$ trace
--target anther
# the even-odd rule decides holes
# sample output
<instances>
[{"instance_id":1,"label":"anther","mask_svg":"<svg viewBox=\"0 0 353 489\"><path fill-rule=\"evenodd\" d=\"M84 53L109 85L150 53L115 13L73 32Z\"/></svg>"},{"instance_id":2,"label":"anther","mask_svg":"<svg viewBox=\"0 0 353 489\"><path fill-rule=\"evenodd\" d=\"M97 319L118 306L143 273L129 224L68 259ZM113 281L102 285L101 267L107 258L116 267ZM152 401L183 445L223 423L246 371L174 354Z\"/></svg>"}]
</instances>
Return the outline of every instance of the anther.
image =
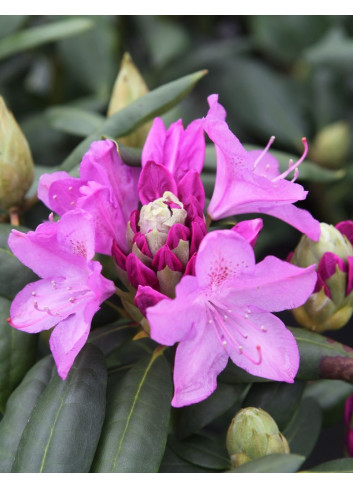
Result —
<instances>
[{"instance_id":1,"label":"anther","mask_svg":"<svg viewBox=\"0 0 353 489\"><path fill-rule=\"evenodd\" d=\"M32 296L36 296L36 292L34 290L32 293Z\"/></svg>"},{"instance_id":2,"label":"anther","mask_svg":"<svg viewBox=\"0 0 353 489\"><path fill-rule=\"evenodd\" d=\"M57 289L56 283L53 279L51 282L51 283L54 289Z\"/></svg>"},{"instance_id":3,"label":"anther","mask_svg":"<svg viewBox=\"0 0 353 489\"><path fill-rule=\"evenodd\" d=\"M224 339L222 342L223 347L224 346L228 345L227 344L227 343Z\"/></svg>"},{"instance_id":4,"label":"anther","mask_svg":"<svg viewBox=\"0 0 353 489\"><path fill-rule=\"evenodd\" d=\"M69 191L72 191L73 189L73 187L71 185L69 188Z\"/></svg>"},{"instance_id":5,"label":"anther","mask_svg":"<svg viewBox=\"0 0 353 489\"><path fill-rule=\"evenodd\" d=\"M71 206L75 206L75 202L73 200L70 204Z\"/></svg>"},{"instance_id":6,"label":"anther","mask_svg":"<svg viewBox=\"0 0 353 489\"><path fill-rule=\"evenodd\" d=\"M70 297L69 300L70 303L74 303L75 302L75 298L74 297Z\"/></svg>"},{"instance_id":7,"label":"anther","mask_svg":"<svg viewBox=\"0 0 353 489\"><path fill-rule=\"evenodd\" d=\"M57 194L53 195L53 199L56 200L57 199L57 195L55 195Z\"/></svg>"},{"instance_id":8,"label":"anther","mask_svg":"<svg viewBox=\"0 0 353 489\"><path fill-rule=\"evenodd\" d=\"M267 332L267 330L264 326L260 326L262 327L260 328L263 332Z\"/></svg>"},{"instance_id":9,"label":"anther","mask_svg":"<svg viewBox=\"0 0 353 489\"><path fill-rule=\"evenodd\" d=\"M239 353L243 353L243 348L240 344L238 347Z\"/></svg>"}]
</instances>

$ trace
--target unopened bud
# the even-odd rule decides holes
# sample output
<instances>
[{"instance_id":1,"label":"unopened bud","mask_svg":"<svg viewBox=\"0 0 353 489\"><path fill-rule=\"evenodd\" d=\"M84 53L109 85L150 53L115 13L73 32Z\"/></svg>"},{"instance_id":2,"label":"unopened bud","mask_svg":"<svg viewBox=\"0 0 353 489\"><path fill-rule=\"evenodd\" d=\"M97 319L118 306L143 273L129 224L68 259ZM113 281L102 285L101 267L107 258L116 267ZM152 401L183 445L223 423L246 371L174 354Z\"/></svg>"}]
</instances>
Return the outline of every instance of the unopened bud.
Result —
<instances>
[{"instance_id":1,"label":"unopened bud","mask_svg":"<svg viewBox=\"0 0 353 489\"><path fill-rule=\"evenodd\" d=\"M353 248L348 236L333 226L321 222L321 235L318 242L314 242L306 236L302 237L291 258L291 263L301 267L306 267L313 264L317 265L318 278L314 291L305 304L292 311L297 321L303 326L310 330L320 332L331 329L340 329L347 323L353 313L353 279L352 272ZM345 223L342 229L350 230L351 226ZM340 224L336 227L340 228Z\"/></svg>"},{"instance_id":2,"label":"unopened bud","mask_svg":"<svg viewBox=\"0 0 353 489\"><path fill-rule=\"evenodd\" d=\"M142 76L130 57L129 53L125 53L123 57L119 73L115 82L109 106L107 115L110 116L116 112L124 108L148 92L148 88ZM152 122L148 122L132 133L119 139L119 143L129 147L140 148L143 146L152 124Z\"/></svg>"},{"instance_id":3,"label":"unopened bud","mask_svg":"<svg viewBox=\"0 0 353 489\"><path fill-rule=\"evenodd\" d=\"M285 454L290 452L287 440L280 432L276 423L268 413L260 408L249 407L239 411L233 419L227 433L226 444L233 466L237 467L245 463L270 454Z\"/></svg>"},{"instance_id":4,"label":"unopened bud","mask_svg":"<svg viewBox=\"0 0 353 489\"><path fill-rule=\"evenodd\" d=\"M24 135L12 114L7 108L5 103L2 97L0 97L0 208L7 210L21 203L32 182L34 173L33 166L33 161L28 143Z\"/></svg>"},{"instance_id":5,"label":"unopened bud","mask_svg":"<svg viewBox=\"0 0 353 489\"><path fill-rule=\"evenodd\" d=\"M344 121L338 121L326 126L320 130L315 139L312 146L312 157L320 164L330 168L337 168L343 162L344 162L349 152L351 144L351 130L349 124Z\"/></svg>"}]
</instances>

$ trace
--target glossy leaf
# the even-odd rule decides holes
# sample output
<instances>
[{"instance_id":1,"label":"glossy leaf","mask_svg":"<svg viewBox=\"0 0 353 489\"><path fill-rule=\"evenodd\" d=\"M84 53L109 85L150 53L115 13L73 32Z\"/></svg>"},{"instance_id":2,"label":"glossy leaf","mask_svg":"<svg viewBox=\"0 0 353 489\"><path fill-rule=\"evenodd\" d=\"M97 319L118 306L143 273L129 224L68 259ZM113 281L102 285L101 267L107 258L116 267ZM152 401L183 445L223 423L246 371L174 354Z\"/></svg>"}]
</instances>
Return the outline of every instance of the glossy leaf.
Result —
<instances>
[{"instance_id":1,"label":"glossy leaf","mask_svg":"<svg viewBox=\"0 0 353 489\"><path fill-rule=\"evenodd\" d=\"M303 472L327 473L331 472L338 473L353 473L353 458L341 458L339 459L331 460L311 468Z\"/></svg>"},{"instance_id":2,"label":"glossy leaf","mask_svg":"<svg viewBox=\"0 0 353 489\"><path fill-rule=\"evenodd\" d=\"M46 112L47 117L50 124L53 128L68 134L85 137L89 135L105 122L105 118L99 114L74 107L58 107L49 108Z\"/></svg>"},{"instance_id":3,"label":"glossy leaf","mask_svg":"<svg viewBox=\"0 0 353 489\"><path fill-rule=\"evenodd\" d=\"M300 365L297 378L305 380L313 380L321 378L329 379L344 380L349 382L353 382L353 349L347 346L323 336L300 328L289 328L296 340L300 351Z\"/></svg>"},{"instance_id":4,"label":"glossy leaf","mask_svg":"<svg viewBox=\"0 0 353 489\"><path fill-rule=\"evenodd\" d=\"M4 417L0 423L0 472L11 472L21 437L34 408L47 385L53 373L54 362L51 355L44 358L32 367L17 388L11 395L7 404L7 409Z\"/></svg>"},{"instance_id":5,"label":"glossy leaf","mask_svg":"<svg viewBox=\"0 0 353 489\"><path fill-rule=\"evenodd\" d=\"M134 336L137 332L136 324L127 319L123 319L103 327L98 328L92 331L89 336L88 342L93 344L99 348L105 356L109 354Z\"/></svg>"},{"instance_id":6,"label":"glossy leaf","mask_svg":"<svg viewBox=\"0 0 353 489\"><path fill-rule=\"evenodd\" d=\"M79 163L92 142L100 139L102 135L115 139L125 135L134 130L149 120L167 111L183 99L190 91L194 86L207 72L201 71L186 76L157 88L151 91L125 108L114 114L91 135L78 145L70 155L65 159L60 168L62 170L70 171Z\"/></svg>"},{"instance_id":7,"label":"glossy leaf","mask_svg":"<svg viewBox=\"0 0 353 489\"><path fill-rule=\"evenodd\" d=\"M107 374L103 355L98 348L88 344L82 349L65 382L55 374L44 391L35 407L21 438L12 472L88 472L96 449L104 418L106 398L105 399Z\"/></svg>"},{"instance_id":8,"label":"glossy leaf","mask_svg":"<svg viewBox=\"0 0 353 489\"><path fill-rule=\"evenodd\" d=\"M4 15L0 16L0 38L3 38L7 36L21 27L21 25L25 22L28 17L27 15Z\"/></svg>"},{"instance_id":9,"label":"glossy leaf","mask_svg":"<svg viewBox=\"0 0 353 489\"><path fill-rule=\"evenodd\" d=\"M227 470L230 466L230 462L228 454L225 447L225 437L222 444L220 440L216 440L200 435L194 435L182 441L172 434L168 438L168 444L173 451L181 458L192 464L209 469L216 470Z\"/></svg>"},{"instance_id":10,"label":"glossy leaf","mask_svg":"<svg viewBox=\"0 0 353 489\"><path fill-rule=\"evenodd\" d=\"M320 434L322 422L322 413L318 404L314 399L310 398L311 399L303 399L302 403L290 422L287 427L283 430L283 434L286 438L289 444L291 453L299 454L308 457L314 448Z\"/></svg>"},{"instance_id":11,"label":"glossy leaf","mask_svg":"<svg viewBox=\"0 0 353 489\"><path fill-rule=\"evenodd\" d=\"M306 457L294 454L272 454L247 463L240 466L227 472L244 473L295 473L300 467L303 463Z\"/></svg>"},{"instance_id":12,"label":"glossy leaf","mask_svg":"<svg viewBox=\"0 0 353 489\"><path fill-rule=\"evenodd\" d=\"M297 381L295 383L291 384L280 382L261 383L253 384L243 404L243 407L252 407L261 408L267 412L273 417L281 432L288 423L298 408L305 386L305 382Z\"/></svg>"},{"instance_id":13,"label":"glossy leaf","mask_svg":"<svg viewBox=\"0 0 353 489\"><path fill-rule=\"evenodd\" d=\"M200 473L211 472L211 471L196 465L188 463L188 462L181 458L167 446L159 469L159 473Z\"/></svg>"},{"instance_id":14,"label":"glossy leaf","mask_svg":"<svg viewBox=\"0 0 353 489\"><path fill-rule=\"evenodd\" d=\"M218 383L216 391L204 401L177 410L177 430L179 438L184 438L199 431L211 422L224 413L233 406L234 414L240 407L244 394L248 389L248 385L244 384L238 385L230 385Z\"/></svg>"},{"instance_id":15,"label":"glossy leaf","mask_svg":"<svg viewBox=\"0 0 353 489\"><path fill-rule=\"evenodd\" d=\"M77 18L55 22L45 25L31 28L21 31L13 33L0 41L0 60L15 54L60 39L73 36L92 28L92 22L88 19L75 17Z\"/></svg>"},{"instance_id":16,"label":"glossy leaf","mask_svg":"<svg viewBox=\"0 0 353 489\"><path fill-rule=\"evenodd\" d=\"M320 41L320 42L308 48L303 55L303 58L309 63L315 66L318 65L323 65L338 69L351 70L351 66L353 59L353 41L341 29L333 28Z\"/></svg>"},{"instance_id":17,"label":"glossy leaf","mask_svg":"<svg viewBox=\"0 0 353 489\"><path fill-rule=\"evenodd\" d=\"M9 316L10 301L0 296L0 411L4 412L7 400L12 392L17 386L35 361L37 352L37 335L29 334L20 331L10 326L6 320Z\"/></svg>"},{"instance_id":18,"label":"glossy leaf","mask_svg":"<svg viewBox=\"0 0 353 489\"><path fill-rule=\"evenodd\" d=\"M121 381L110 384L108 391L107 413L93 467L93 472L157 472L164 453L166 443L172 394L172 382L170 368L160 348L151 355L143 359L126 374Z\"/></svg>"}]
</instances>

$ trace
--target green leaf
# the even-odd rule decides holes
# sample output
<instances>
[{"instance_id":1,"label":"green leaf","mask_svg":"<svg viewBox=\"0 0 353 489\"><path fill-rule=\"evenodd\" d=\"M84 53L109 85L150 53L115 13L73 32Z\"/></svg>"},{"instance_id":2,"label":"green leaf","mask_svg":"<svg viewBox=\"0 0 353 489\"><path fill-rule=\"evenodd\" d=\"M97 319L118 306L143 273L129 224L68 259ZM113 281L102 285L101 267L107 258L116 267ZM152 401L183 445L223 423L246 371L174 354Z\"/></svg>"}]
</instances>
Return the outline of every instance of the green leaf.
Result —
<instances>
[{"instance_id":1,"label":"green leaf","mask_svg":"<svg viewBox=\"0 0 353 489\"><path fill-rule=\"evenodd\" d=\"M168 440L168 446L181 458L192 464L209 469L216 470L224 470L230 468L230 462L228 454L225 447L225 439L221 441L209 438L202 435L194 435L182 441L173 435L169 435Z\"/></svg>"},{"instance_id":2,"label":"green leaf","mask_svg":"<svg viewBox=\"0 0 353 489\"><path fill-rule=\"evenodd\" d=\"M93 24L89 19L81 18L74 18L37 27L33 27L25 30L13 33L0 41L0 60L20 52L28 50L38 46L64 38L74 36L91 28Z\"/></svg>"},{"instance_id":3,"label":"green leaf","mask_svg":"<svg viewBox=\"0 0 353 489\"><path fill-rule=\"evenodd\" d=\"M314 66L321 65L329 66L331 69L335 68L336 70L341 69L345 71L352 71L353 53L353 40L346 35L341 29L335 27L327 33L325 37L321 39L319 43L309 47L303 54L303 59Z\"/></svg>"},{"instance_id":4,"label":"green leaf","mask_svg":"<svg viewBox=\"0 0 353 489\"><path fill-rule=\"evenodd\" d=\"M301 138L306 134L306 124L296 92L293 88L293 80L285 77L262 63L248 59L237 58L229 62L226 76L218 82L223 83L223 89L221 102L227 109L228 119L232 126L233 122L246 130L268 138L273 134L282 144L301 149Z\"/></svg>"},{"instance_id":5,"label":"green leaf","mask_svg":"<svg viewBox=\"0 0 353 489\"><path fill-rule=\"evenodd\" d=\"M298 409L305 386L305 382L297 381L292 384L281 382L262 383L260 384L253 384L243 404L243 407L252 407L261 408L267 412L273 417L281 432L293 416L297 409Z\"/></svg>"},{"instance_id":6,"label":"green leaf","mask_svg":"<svg viewBox=\"0 0 353 489\"><path fill-rule=\"evenodd\" d=\"M247 463L240 466L236 468L230 470L227 472L244 473L293 473L297 471L303 463L306 457L294 454L272 454Z\"/></svg>"},{"instance_id":7,"label":"green leaf","mask_svg":"<svg viewBox=\"0 0 353 489\"><path fill-rule=\"evenodd\" d=\"M337 422L342 418L342 414L345 401L349 396L353 394L353 384L338 380L318 380L311 383L305 388L304 397L313 398L319 403L324 415L324 423L327 425Z\"/></svg>"},{"instance_id":8,"label":"green leaf","mask_svg":"<svg viewBox=\"0 0 353 489\"><path fill-rule=\"evenodd\" d=\"M299 408L286 428L282 432L289 444L291 452L308 457L314 448L320 434L322 422L322 412L317 402L311 398L304 398Z\"/></svg>"},{"instance_id":9,"label":"green leaf","mask_svg":"<svg viewBox=\"0 0 353 489\"><path fill-rule=\"evenodd\" d=\"M0 248L0 274L1 278L0 283L0 296L10 299L13 299L15 296L25 285L38 279L38 277L28 268L23 265L11 252L6 249Z\"/></svg>"},{"instance_id":10,"label":"green leaf","mask_svg":"<svg viewBox=\"0 0 353 489\"><path fill-rule=\"evenodd\" d=\"M33 410L37 403L40 396L46 387L52 375L54 363L51 355L44 358L32 367L17 388L11 395L8 401L6 413L0 423L0 472L3 473L11 472L20 440Z\"/></svg>"},{"instance_id":11,"label":"green leaf","mask_svg":"<svg viewBox=\"0 0 353 489\"><path fill-rule=\"evenodd\" d=\"M98 328L92 331L89 336L88 342L93 344L99 348L105 356L110 354L113 351L132 338L137 332L136 323L135 323L128 319L122 319L103 327Z\"/></svg>"},{"instance_id":12,"label":"green leaf","mask_svg":"<svg viewBox=\"0 0 353 489\"><path fill-rule=\"evenodd\" d=\"M224 413L233 406L234 414L240 407L244 394L248 389L248 384L232 385L218 383L216 391L204 401L177 410L177 430L179 438L184 438L199 431L219 416ZM237 409L236 405L240 406Z\"/></svg>"},{"instance_id":13,"label":"green leaf","mask_svg":"<svg viewBox=\"0 0 353 489\"><path fill-rule=\"evenodd\" d=\"M173 389L170 368L160 349L148 357L144 358L125 375L122 380L111 384L108 389L107 413L93 467L93 472L140 472L144 473L157 472L165 450Z\"/></svg>"},{"instance_id":14,"label":"green leaf","mask_svg":"<svg viewBox=\"0 0 353 489\"><path fill-rule=\"evenodd\" d=\"M297 378L305 380L315 380L321 378L328 379L345 380L349 382L353 382L353 349L319 334L308 331L302 328L294 328L290 327L289 329L294 336L298 345L300 354L300 365Z\"/></svg>"},{"instance_id":15,"label":"green leaf","mask_svg":"<svg viewBox=\"0 0 353 489\"><path fill-rule=\"evenodd\" d=\"M196 465L189 463L181 458L167 446L159 469L159 473L200 473L213 472L211 471Z\"/></svg>"},{"instance_id":16,"label":"green leaf","mask_svg":"<svg viewBox=\"0 0 353 489\"><path fill-rule=\"evenodd\" d=\"M37 350L37 335L22 332L10 326L6 320L9 316L10 301L0 296L0 321L1 325L0 330L0 411L4 412L7 400L12 392L20 382L28 370L35 361Z\"/></svg>"},{"instance_id":17,"label":"green leaf","mask_svg":"<svg viewBox=\"0 0 353 489\"><path fill-rule=\"evenodd\" d=\"M125 108L117 112L110 117L90 136L80 143L68 157L64 161L60 167L61 170L69 171L79 164L83 156L93 141L99 140L102 136L117 139L131 132L149 120L167 111L183 99L191 90L194 86L206 73L206 71L200 71L181 78L175 81L166 84L148 93Z\"/></svg>"},{"instance_id":18,"label":"green leaf","mask_svg":"<svg viewBox=\"0 0 353 489\"><path fill-rule=\"evenodd\" d=\"M96 449L104 418L106 398L105 399L107 374L103 355L98 348L88 344L81 351L75 361L65 382L55 374L44 391L34 409L20 441L12 472L88 472Z\"/></svg>"},{"instance_id":19,"label":"green leaf","mask_svg":"<svg viewBox=\"0 0 353 489\"><path fill-rule=\"evenodd\" d=\"M341 458L339 459L331 460L327 462L323 463L303 472L314 472L327 473L331 472L338 473L349 473L353 472L353 458Z\"/></svg>"},{"instance_id":20,"label":"green leaf","mask_svg":"<svg viewBox=\"0 0 353 489\"><path fill-rule=\"evenodd\" d=\"M7 36L17 30L26 20L29 16L25 15L1 15L0 18L0 38L3 38Z\"/></svg>"},{"instance_id":21,"label":"green leaf","mask_svg":"<svg viewBox=\"0 0 353 489\"><path fill-rule=\"evenodd\" d=\"M46 113L49 123L53 128L68 134L85 137L89 135L105 122L105 117L97 113L74 107L54 107L47 109Z\"/></svg>"}]
</instances>

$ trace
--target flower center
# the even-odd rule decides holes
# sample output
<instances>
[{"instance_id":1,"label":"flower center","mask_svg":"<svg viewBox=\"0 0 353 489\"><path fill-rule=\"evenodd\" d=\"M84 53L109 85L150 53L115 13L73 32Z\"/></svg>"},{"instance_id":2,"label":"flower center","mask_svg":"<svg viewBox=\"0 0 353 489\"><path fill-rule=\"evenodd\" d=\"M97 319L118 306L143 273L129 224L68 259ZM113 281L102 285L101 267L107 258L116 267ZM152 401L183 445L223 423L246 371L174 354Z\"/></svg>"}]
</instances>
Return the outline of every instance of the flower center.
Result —
<instances>
[{"instance_id":1,"label":"flower center","mask_svg":"<svg viewBox=\"0 0 353 489\"><path fill-rule=\"evenodd\" d=\"M138 224L142 233L146 234L151 231L156 230L160 232L167 233L173 225L179 223L184 225L187 215L187 213L182 203L172 192L166 191L162 197L142 207L140 213L140 218Z\"/></svg>"}]
</instances>

